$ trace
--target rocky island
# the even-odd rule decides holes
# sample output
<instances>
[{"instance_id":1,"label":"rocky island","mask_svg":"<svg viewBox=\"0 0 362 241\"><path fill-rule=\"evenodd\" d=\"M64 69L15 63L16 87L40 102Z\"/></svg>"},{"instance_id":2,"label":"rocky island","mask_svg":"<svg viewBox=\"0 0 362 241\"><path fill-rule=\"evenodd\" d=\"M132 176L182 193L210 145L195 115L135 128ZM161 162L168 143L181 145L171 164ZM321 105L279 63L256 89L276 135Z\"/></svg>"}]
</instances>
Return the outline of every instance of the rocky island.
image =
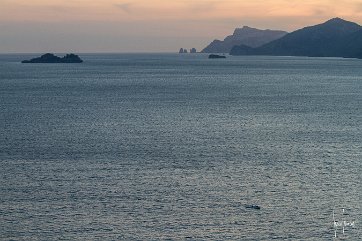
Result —
<instances>
[{"instance_id":1,"label":"rocky island","mask_svg":"<svg viewBox=\"0 0 362 241\"><path fill-rule=\"evenodd\" d=\"M189 51L185 48L180 48L179 53L182 54L187 54L188 52ZM189 52L189 53L194 54L192 53L197 53L197 49L195 48L191 48Z\"/></svg>"},{"instance_id":2,"label":"rocky island","mask_svg":"<svg viewBox=\"0 0 362 241\"><path fill-rule=\"evenodd\" d=\"M32 60L25 60L21 62L23 63L82 63L83 61L78 55L72 54L68 54L62 58L50 53L46 53L48 54L45 54L40 57L31 59Z\"/></svg>"},{"instance_id":3,"label":"rocky island","mask_svg":"<svg viewBox=\"0 0 362 241\"><path fill-rule=\"evenodd\" d=\"M227 57L223 55L211 54L210 54L208 58L211 59L224 59Z\"/></svg>"},{"instance_id":4,"label":"rocky island","mask_svg":"<svg viewBox=\"0 0 362 241\"><path fill-rule=\"evenodd\" d=\"M181 48L180 47L179 53L181 54L188 53L187 49Z\"/></svg>"}]
</instances>

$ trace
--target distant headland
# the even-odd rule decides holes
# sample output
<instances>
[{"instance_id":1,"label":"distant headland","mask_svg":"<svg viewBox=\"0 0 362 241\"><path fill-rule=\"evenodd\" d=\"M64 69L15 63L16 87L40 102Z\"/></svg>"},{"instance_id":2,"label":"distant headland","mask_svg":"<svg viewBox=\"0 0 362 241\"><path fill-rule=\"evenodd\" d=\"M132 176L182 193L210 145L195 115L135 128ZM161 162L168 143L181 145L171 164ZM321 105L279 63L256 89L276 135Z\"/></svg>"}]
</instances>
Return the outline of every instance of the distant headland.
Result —
<instances>
[{"instance_id":1,"label":"distant headland","mask_svg":"<svg viewBox=\"0 0 362 241\"><path fill-rule=\"evenodd\" d=\"M265 44L285 36L288 33L283 31L277 30L262 30L245 26L243 28L239 28L235 29L233 35L227 36L223 41L215 40L211 43L205 48L200 52L205 53L229 53L234 46L243 45L253 48L259 47Z\"/></svg>"},{"instance_id":2,"label":"distant headland","mask_svg":"<svg viewBox=\"0 0 362 241\"><path fill-rule=\"evenodd\" d=\"M333 18L323 23L312 26L305 27L290 33L278 30L261 30L245 26L235 30L233 35L226 37L223 41L215 40L200 52L202 53L228 53L231 55L253 55L276 56L296 56L319 57L332 57L355 58L362 59L362 25L339 18Z\"/></svg>"},{"instance_id":3,"label":"distant headland","mask_svg":"<svg viewBox=\"0 0 362 241\"><path fill-rule=\"evenodd\" d=\"M235 46L230 50L230 55L260 55L283 56L297 56L320 57L333 57L356 58L362 58L362 27L356 23L339 18L334 18L324 23L303 28L287 34L278 39L258 47L251 47L244 44Z\"/></svg>"},{"instance_id":4,"label":"distant headland","mask_svg":"<svg viewBox=\"0 0 362 241\"><path fill-rule=\"evenodd\" d=\"M83 61L78 55L72 54L68 54L63 57L62 58L50 53L46 53L48 54L45 54L40 57L31 59L32 60L25 60L21 62L23 63L82 63Z\"/></svg>"}]
</instances>

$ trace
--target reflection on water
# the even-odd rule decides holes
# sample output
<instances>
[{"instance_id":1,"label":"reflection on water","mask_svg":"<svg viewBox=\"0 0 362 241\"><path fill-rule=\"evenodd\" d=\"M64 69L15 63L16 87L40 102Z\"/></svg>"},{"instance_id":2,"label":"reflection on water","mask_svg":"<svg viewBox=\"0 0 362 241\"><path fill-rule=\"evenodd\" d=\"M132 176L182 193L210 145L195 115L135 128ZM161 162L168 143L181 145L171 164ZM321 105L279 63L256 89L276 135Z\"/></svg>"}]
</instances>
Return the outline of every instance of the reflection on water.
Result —
<instances>
[{"instance_id":1,"label":"reflection on water","mask_svg":"<svg viewBox=\"0 0 362 241\"><path fill-rule=\"evenodd\" d=\"M80 65L22 65L17 62L30 56L0 56L0 167L0 236L5 240L91 240L95 239L110 240L153 240L157 239L230 240L331 240L334 236L333 210L348 209L348 220L356 220L356 226L347 230L343 237L352 240L361 237L361 181L362 133L361 128L362 64L361 60L335 59L267 57L230 57L224 60L208 60L206 55L83 55L85 63ZM259 205L260 210L245 207L252 204Z\"/></svg>"}]
</instances>

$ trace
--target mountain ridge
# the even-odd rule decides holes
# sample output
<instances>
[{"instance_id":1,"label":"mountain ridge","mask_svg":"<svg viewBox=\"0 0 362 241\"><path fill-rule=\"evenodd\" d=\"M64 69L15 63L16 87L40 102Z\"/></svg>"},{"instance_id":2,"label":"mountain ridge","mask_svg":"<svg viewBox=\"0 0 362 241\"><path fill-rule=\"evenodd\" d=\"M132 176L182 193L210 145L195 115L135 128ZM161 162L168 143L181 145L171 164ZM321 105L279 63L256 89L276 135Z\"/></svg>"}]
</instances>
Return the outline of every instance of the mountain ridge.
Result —
<instances>
[{"instance_id":1,"label":"mountain ridge","mask_svg":"<svg viewBox=\"0 0 362 241\"><path fill-rule=\"evenodd\" d=\"M290 33L278 39L256 48L247 48L243 45L235 46L231 49L230 54L233 55L265 55L288 56L330 57L343 57L362 56L362 27L356 23L339 18L333 18L321 24L305 27Z\"/></svg>"},{"instance_id":2,"label":"mountain ridge","mask_svg":"<svg viewBox=\"0 0 362 241\"><path fill-rule=\"evenodd\" d=\"M232 35L227 36L224 40L217 40L217 39L213 41L206 47L200 52L205 53L229 53L234 46L243 44L251 47L258 47L281 37L287 34L287 32L279 30L269 30L271 29L262 30L254 28L248 26L244 26L241 28L236 28Z\"/></svg>"}]
</instances>

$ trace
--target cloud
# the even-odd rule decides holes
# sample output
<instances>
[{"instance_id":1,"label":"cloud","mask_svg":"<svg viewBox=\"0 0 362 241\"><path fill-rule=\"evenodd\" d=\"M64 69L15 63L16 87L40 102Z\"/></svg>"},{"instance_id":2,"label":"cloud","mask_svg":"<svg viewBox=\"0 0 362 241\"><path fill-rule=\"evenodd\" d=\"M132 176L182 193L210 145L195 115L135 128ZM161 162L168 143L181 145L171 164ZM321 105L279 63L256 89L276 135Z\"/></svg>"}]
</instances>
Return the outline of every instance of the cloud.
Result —
<instances>
[{"instance_id":1,"label":"cloud","mask_svg":"<svg viewBox=\"0 0 362 241\"><path fill-rule=\"evenodd\" d=\"M132 10L132 3L117 3L113 5L120 9L124 12L128 14L131 14Z\"/></svg>"},{"instance_id":2,"label":"cloud","mask_svg":"<svg viewBox=\"0 0 362 241\"><path fill-rule=\"evenodd\" d=\"M43 8L50 10L48 11L51 11L57 13L67 13L71 12L72 8L68 7L69 6L55 5L51 5Z\"/></svg>"},{"instance_id":3,"label":"cloud","mask_svg":"<svg viewBox=\"0 0 362 241\"><path fill-rule=\"evenodd\" d=\"M206 2L202 2L188 3L192 12L205 12L212 11L216 10L217 4L220 2L212 1L208 1Z\"/></svg>"}]
</instances>

